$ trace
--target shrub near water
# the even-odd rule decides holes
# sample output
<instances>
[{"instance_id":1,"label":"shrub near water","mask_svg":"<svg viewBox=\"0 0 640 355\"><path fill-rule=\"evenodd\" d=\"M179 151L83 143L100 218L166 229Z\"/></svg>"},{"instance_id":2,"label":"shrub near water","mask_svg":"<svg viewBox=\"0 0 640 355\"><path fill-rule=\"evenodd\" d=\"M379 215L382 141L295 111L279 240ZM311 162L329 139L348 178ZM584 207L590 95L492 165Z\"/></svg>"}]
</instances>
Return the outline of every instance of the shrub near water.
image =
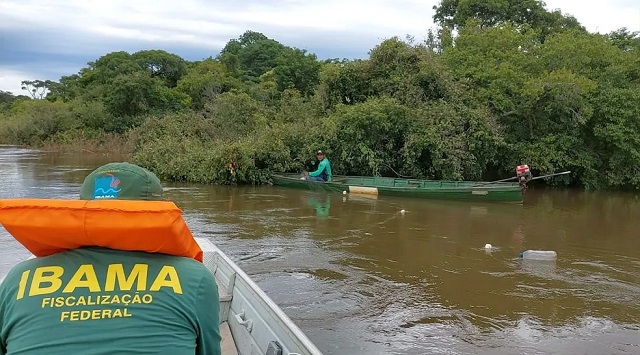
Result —
<instances>
[{"instance_id":1,"label":"shrub near water","mask_svg":"<svg viewBox=\"0 0 640 355\"><path fill-rule=\"evenodd\" d=\"M16 101L4 115L0 121L0 135L3 143L36 146L40 146L48 139L59 132L77 129L80 125L72 118L70 105L60 102L53 103L43 100Z\"/></svg>"},{"instance_id":2,"label":"shrub near water","mask_svg":"<svg viewBox=\"0 0 640 355\"><path fill-rule=\"evenodd\" d=\"M277 144L277 141L268 142L263 138L246 137L235 140L227 140L220 138L228 135L210 121L196 115L170 116L159 118L151 118L140 127L130 134L137 148L133 158L135 162L152 170L162 178L177 181L225 184L247 183L256 184L269 182L271 164L260 167L256 166L256 158L260 159L268 145Z\"/></svg>"},{"instance_id":3,"label":"shrub near water","mask_svg":"<svg viewBox=\"0 0 640 355\"><path fill-rule=\"evenodd\" d=\"M0 112L0 143L41 147L48 150L83 151L94 152L98 151L123 152L132 151L124 136L119 133L134 125L139 118L126 118L116 119L107 113L103 105L99 102L74 101L70 102L39 100L17 100Z\"/></svg>"},{"instance_id":4,"label":"shrub near water","mask_svg":"<svg viewBox=\"0 0 640 355\"><path fill-rule=\"evenodd\" d=\"M336 174L399 176L439 179L487 179L513 176L513 166L528 163L536 175L571 170L572 174L553 178L552 183L597 188L640 188L640 123L640 34L623 29L605 35L588 33L574 18L546 10L539 0L524 7L486 3L479 12L472 1L450 6L452 1L441 1L434 18L441 27L422 42L389 38L373 48L366 59L320 61L312 54L286 46L252 30L229 42L217 57L191 62L161 50L109 53L88 64L76 74L62 77L59 82L31 81L24 83L48 90L47 100L33 100L0 91L0 142L63 149L131 149L135 160L166 179L221 184L269 182L272 172L299 172L317 167L313 151L325 148Z\"/></svg>"},{"instance_id":5,"label":"shrub near water","mask_svg":"<svg viewBox=\"0 0 640 355\"><path fill-rule=\"evenodd\" d=\"M232 90L215 96L205 103L203 111L168 115L161 117L148 117L145 123L128 134L135 147L134 161L149 168L165 179L206 183L231 184L243 183L258 184L270 182L272 173L286 171L300 172L306 168L311 168L315 162L311 159L314 151L320 147L328 147L335 142L333 119L319 117L320 111L318 102L303 97L295 88L284 91L271 107L242 91Z\"/></svg>"}]
</instances>

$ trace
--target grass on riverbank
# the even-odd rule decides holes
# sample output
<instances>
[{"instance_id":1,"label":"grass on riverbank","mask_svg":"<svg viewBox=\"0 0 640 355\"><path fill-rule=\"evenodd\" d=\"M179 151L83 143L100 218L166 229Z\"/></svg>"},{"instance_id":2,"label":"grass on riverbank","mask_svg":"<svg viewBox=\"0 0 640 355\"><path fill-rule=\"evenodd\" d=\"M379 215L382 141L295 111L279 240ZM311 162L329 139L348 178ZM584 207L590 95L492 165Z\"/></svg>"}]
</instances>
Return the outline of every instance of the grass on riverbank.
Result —
<instances>
[{"instance_id":1,"label":"grass on riverbank","mask_svg":"<svg viewBox=\"0 0 640 355\"><path fill-rule=\"evenodd\" d=\"M44 142L41 148L47 151L76 153L77 152L85 152L90 154L107 153L111 153L122 156L131 156L134 148L133 145L126 135L114 133L102 133L92 136L87 136L83 131L77 132L67 132Z\"/></svg>"}]
</instances>

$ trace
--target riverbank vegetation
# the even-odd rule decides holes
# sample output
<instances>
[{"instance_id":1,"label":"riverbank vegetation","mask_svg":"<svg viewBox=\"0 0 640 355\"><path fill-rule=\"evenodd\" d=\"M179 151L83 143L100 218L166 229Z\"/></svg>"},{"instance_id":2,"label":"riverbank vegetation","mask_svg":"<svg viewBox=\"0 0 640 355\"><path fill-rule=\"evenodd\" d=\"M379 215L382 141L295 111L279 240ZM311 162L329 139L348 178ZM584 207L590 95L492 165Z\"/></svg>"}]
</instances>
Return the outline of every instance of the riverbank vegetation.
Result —
<instances>
[{"instance_id":1,"label":"riverbank vegetation","mask_svg":"<svg viewBox=\"0 0 640 355\"><path fill-rule=\"evenodd\" d=\"M507 0L508 6L492 7L484 2L444 0L437 6L434 18L439 27L424 40L389 38L371 50L367 59L319 59L312 53L282 44L252 30L229 42L216 57L193 62L160 50L109 53L59 81L26 81L24 85L31 98L0 92L0 143L96 150L130 150L133 160L166 179L210 183L266 183L274 171L299 171L313 163L313 150L325 149L337 173L441 179L489 179L513 175L514 166L527 162L537 175L572 169L573 174L559 178L555 183L593 188L640 188L640 34L623 29L605 35L588 33L575 18L545 9L540 1Z\"/></svg>"}]
</instances>

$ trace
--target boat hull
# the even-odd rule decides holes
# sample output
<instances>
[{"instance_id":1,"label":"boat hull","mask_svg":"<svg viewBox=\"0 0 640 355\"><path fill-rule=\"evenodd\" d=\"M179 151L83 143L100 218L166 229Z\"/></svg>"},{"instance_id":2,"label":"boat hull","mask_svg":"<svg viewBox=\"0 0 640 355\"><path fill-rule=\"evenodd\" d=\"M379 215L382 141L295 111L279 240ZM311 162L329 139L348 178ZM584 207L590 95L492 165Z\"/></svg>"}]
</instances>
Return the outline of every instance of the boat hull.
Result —
<instances>
[{"instance_id":1,"label":"boat hull","mask_svg":"<svg viewBox=\"0 0 640 355\"><path fill-rule=\"evenodd\" d=\"M311 182L301 179L296 175L273 175L273 184L277 186L304 189L315 191L362 194L444 200L475 201L516 203L523 203L523 193L517 183L503 183L478 186L479 182L461 181L443 181L374 177L355 177L351 176L341 177L335 177L333 182Z\"/></svg>"},{"instance_id":2,"label":"boat hull","mask_svg":"<svg viewBox=\"0 0 640 355\"><path fill-rule=\"evenodd\" d=\"M270 344L277 342L278 346L282 348L282 354L322 355L321 351L316 347L296 325L252 280L249 276L208 239L204 238L195 238L203 251L203 263L212 273L215 277L219 293L221 330L223 338L222 348L234 348L226 353L242 355L266 354ZM225 330L229 330L225 338Z\"/></svg>"}]
</instances>

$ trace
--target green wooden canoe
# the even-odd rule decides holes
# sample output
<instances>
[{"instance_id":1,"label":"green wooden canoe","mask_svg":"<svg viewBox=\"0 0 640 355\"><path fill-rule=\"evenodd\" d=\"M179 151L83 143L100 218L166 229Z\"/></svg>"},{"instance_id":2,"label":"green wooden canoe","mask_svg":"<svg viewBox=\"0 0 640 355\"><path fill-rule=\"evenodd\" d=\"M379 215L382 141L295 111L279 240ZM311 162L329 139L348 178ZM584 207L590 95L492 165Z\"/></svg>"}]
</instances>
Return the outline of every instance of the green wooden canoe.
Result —
<instances>
[{"instance_id":1,"label":"green wooden canoe","mask_svg":"<svg viewBox=\"0 0 640 355\"><path fill-rule=\"evenodd\" d=\"M481 201L523 203L523 193L518 183L500 183L478 186L482 182L462 181L450 181L428 180L378 177L335 176L332 182L311 182L304 180L297 174L279 174L272 177L274 185L279 186L329 192L367 194L385 196L413 197L429 199L448 200Z\"/></svg>"}]
</instances>

